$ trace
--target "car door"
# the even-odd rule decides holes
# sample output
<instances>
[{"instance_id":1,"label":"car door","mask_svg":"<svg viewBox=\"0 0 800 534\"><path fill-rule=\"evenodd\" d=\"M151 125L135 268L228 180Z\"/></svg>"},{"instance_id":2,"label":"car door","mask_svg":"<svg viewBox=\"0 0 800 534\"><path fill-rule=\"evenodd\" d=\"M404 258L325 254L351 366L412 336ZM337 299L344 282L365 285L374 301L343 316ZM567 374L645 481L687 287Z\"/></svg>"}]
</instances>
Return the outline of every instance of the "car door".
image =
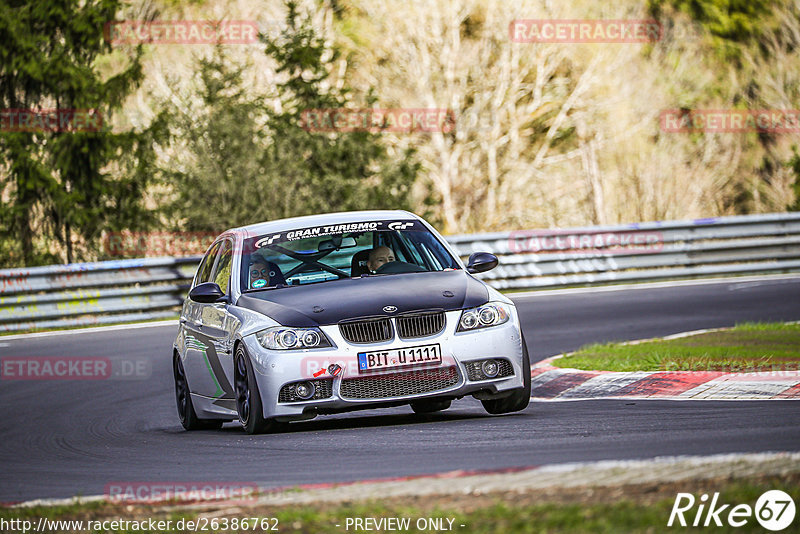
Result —
<instances>
[{"instance_id":1,"label":"car door","mask_svg":"<svg viewBox=\"0 0 800 534\"><path fill-rule=\"evenodd\" d=\"M232 238L225 238L221 242L210 281L215 282L228 298L226 302L212 303L202 305L201 316L202 330L208 345L206 353L208 364L212 372L214 380L213 387L214 391L209 395L219 400L215 404L231 409L235 409L235 399L232 385L233 381L233 334L240 322L229 312L230 300L231 270L233 263L233 255L234 243Z\"/></svg>"},{"instance_id":2,"label":"car door","mask_svg":"<svg viewBox=\"0 0 800 534\"><path fill-rule=\"evenodd\" d=\"M185 346L184 367L189 385L192 393L215 399L233 399L233 391L224 371L219 357L218 344L221 337L221 328L220 309L225 307L225 303L199 303L187 299L181 319L185 333ZM228 258L230 258L230 243L226 240L220 240L211 247L203 260L193 283L193 287L202 283L214 281L214 275L221 256L221 248L228 246Z\"/></svg>"}]
</instances>

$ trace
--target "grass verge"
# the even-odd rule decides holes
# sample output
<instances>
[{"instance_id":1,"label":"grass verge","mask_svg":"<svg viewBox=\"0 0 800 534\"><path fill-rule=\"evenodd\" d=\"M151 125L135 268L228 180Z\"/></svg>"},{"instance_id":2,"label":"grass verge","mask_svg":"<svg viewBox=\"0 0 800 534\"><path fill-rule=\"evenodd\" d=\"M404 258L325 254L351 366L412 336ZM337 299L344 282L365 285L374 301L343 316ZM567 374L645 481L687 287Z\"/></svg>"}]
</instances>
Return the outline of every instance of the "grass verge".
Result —
<instances>
[{"instance_id":1,"label":"grass verge","mask_svg":"<svg viewBox=\"0 0 800 534\"><path fill-rule=\"evenodd\" d=\"M121 519L136 520L149 519L171 521L171 527L166 529L109 529L104 532L183 532L188 530L175 528L180 520L207 521L210 529L214 518L218 520L215 532L271 532L270 528L226 529L220 527L226 518L229 525L234 518L275 518L263 524L268 527L277 526L277 532L310 534L360 531L352 526L346 528L348 518L408 518L410 526L405 532L438 532L436 526L450 526L450 531L466 533L532 533L545 532L640 533L687 529L675 525L669 530L667 523L678 492L693 493L698 500L701 495L719 492L718 503L731 505L746 504L753 508L759 496L768 490L781 489L800 503L800 473L791 475L755 477L744 479L722 478L639 485L565 488L554 488L520 493L510 492L480 495L468 494L433 497L411 497L353 503L349 502L308 505L237 507L198 510L176 507L152 507L99 503L54 507L10 508L0 509L0 523L15 519L37 521L41 517L59 520L90 520ZM706 529L715 532L741 532L764 531L755 518L751 516L743 527L735 528L726 526L727 511L719 516L725 527ZM698 510L696 505L685 516L690 523ZM72 529L54 530L50 532L80 532Z\"/></svg>"},{"instance_id":2,"label":"grass verge","mask_svg":"<svg viewBox=\"0 0 800 534\"><path fill-rule=\"evenodd\" d=\"M571 354L555 360L553 366L589 370L622 371L709 371L748 372L798 370L800 366L800 324L770 323L744 323L729 329L711 332L670 340L656 340L633 344L618 342L588 345Z\"/></svg>"}]
</instances>

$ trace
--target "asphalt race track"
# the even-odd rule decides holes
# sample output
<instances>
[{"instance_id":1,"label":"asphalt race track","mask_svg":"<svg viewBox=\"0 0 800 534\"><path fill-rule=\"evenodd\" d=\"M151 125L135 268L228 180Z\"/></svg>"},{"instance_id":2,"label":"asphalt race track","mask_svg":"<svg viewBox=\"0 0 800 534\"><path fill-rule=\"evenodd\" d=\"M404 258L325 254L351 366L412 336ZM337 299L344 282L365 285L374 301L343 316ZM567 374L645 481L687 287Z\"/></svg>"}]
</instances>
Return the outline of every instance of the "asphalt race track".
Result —
<instances>
[{"instance_id":1,"label":"asphalt race track","mask_svg":"<svg viewBox=\"0 0 800 534\"><path fill-rule=\"evenodd\" d=\"M53 381L0 381L0 502L103 493L106 485L115 482L254 482L266 487L381 478L459 470L478 470L581 461L645 458L667 455L699 455L733 452L800 451L800 403L793 401L711 402L707 401L620 401L536 402L519 414L488 417L478 402L470 398L458 401L445 413L419 416L406 407L323 417L291 425L287 433L247 437L235 424L227 424L222 431L183 432L176 413L169 352L176 328L163 326L18 339L0 339L0 357L29 356L123 356L152 359L152 378L141 380ZM534 362L589 342L650 337L703 328L729 326L742 321L800 320L800 277L605 291L559 292L515 297Z\"/></svg>"}]
</instances>

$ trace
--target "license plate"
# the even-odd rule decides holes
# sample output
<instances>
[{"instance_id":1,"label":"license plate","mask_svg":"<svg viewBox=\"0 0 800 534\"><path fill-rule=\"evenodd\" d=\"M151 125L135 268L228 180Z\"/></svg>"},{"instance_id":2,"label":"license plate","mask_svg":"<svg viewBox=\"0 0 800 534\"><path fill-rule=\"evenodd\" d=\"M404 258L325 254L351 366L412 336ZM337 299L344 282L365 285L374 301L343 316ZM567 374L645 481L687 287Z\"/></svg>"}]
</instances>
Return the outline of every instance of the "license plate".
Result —
<instances>
[{"instance_id":1,"label":"license plate","mask_svg":"<svg viewBox=\"0 0 800 534\"><path fill-rule=\"evenodd\" d=\"M441 348L439 344L427 345L358 353L359 372L408 366L423 364L442 364Z\"/></svg>"}]
</instances>

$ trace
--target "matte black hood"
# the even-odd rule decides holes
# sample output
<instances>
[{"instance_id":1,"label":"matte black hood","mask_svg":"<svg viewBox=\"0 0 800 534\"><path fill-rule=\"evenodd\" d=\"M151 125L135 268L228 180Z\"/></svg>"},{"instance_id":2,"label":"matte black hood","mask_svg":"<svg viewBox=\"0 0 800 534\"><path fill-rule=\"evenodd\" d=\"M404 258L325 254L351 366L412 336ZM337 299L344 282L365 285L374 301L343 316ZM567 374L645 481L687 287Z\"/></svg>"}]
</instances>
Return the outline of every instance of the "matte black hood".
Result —
<instances>
[{"instance_id":1,"label":"matte black hood","mask_svg":"<svg viewBox=\"0 0 800 534\"><path fill-rule=\"evenodd\" d=\"M373 276L338 280L302 286L292 286L246 293L239 298L236 305L268 316L285 326L304 327L335 324L343 320L365 317L393 316L406 312L436 309L448 311L477 306L488 302L488 291L485 285L462 270ZM383 312L383 306L394 306L398 309L392 313Z\"/></svg>"}]
</instances>

